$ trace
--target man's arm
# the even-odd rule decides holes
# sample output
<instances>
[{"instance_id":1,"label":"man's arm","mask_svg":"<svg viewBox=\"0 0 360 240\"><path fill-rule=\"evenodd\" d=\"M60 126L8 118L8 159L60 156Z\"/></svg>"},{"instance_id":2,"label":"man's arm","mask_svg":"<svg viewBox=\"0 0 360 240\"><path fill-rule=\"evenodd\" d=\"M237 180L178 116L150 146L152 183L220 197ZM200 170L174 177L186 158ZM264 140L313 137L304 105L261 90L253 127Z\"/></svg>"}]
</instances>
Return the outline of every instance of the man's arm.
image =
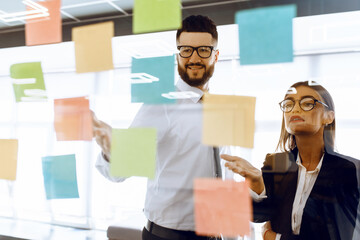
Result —
<instances>
[{"instance_id":1,"label":"man's arm","mask_svg":"<svg viewBox=\"0 0 360 240\"><path fill-rule=\"evenodd\" d=\"M111 126L104 122L98 119L94 113L95 112L92 112L93 132L96 141L99 146L101 147L102 151L102 158L108 162L110 162L111 148L111 136L112 130Z\"/></svg>"},{"instance_id":2,"label":"man's arm","mask_svg":"<svg viewBox=\"0 0 360 240\"><path fill-rule=\"evenodd\" d=\"M101 152L98 156L95 166L100 173L105 177L111 181L118 182L124 181L126 179L124 178L111 176L110 173L110 169L111 147L111 138L112 130L111 126L104 122L98 119L94 113L93 111L92 113L93 129L93 134L95 139L97 143L101 148Z\"/></svg>"},{"instance_id":3,"label":"man's arm","mask_svg":"<svg viewBox=\"0 0 360 240\"><path fill-rule=\"evenodd\" d=\"M106 123L98 119L92 111L93 128L93 132L97 143L101 148L102 152L98 156L95 166L103 176L112 181L118 182L126 179L124 178L114 177L110 175L111 149L111 141L112 127ZM143 105L139 110L134 119L130 127L131 128L142 127L157 128L157 143L161 142L166 133L169 128L169 120L165 105Z\"/></svg>"}]
</instances>

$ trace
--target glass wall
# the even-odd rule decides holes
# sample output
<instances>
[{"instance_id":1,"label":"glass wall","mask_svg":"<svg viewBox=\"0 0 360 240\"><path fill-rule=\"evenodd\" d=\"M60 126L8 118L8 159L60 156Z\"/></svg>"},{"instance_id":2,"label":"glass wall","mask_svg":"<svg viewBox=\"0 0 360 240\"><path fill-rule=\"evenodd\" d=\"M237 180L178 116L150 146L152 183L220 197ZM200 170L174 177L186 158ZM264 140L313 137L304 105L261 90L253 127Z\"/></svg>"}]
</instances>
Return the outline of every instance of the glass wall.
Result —
<instances>
[{"instance_id":1,"label":"glass wall","mask_svg":"<svg viewBox=\"0 0 360 240\"><path fill-rule=\"evenodd\" d=\"M145 219L142 213L146 188L146 178L132 177L121 183L112 183L101 176L93 166L100 149L95 143L78 141L64 142L56 141L53 124L53 100L59 98L83 96L89 96L91 108L99 118L117 128L127 128L141 105L130 103L130 85L131 57L148 57L173 54L175 50L175 31L158 33L118 37L113 38L113 46L115 69L107 72L75 74L74 46L72 42L43 46L0 49L0 138L19 138L19 155L16 181L0 180L0 216L55 223L88 228L105 229L111 224L142 228ZM359 145L357 139L360 134L360 114L358 102L358 95L360 91L360 74L358 68L360 56L360 32L356 30L360 25L360 11L298 18L294 19L294 62L290 63L246 66L239 65L237 25L219 26L219 39L220 59L215 68L215 72L210 84L210 92L216 94L226 94L256 96L256 119L255 144L253 149L232 147L235 154L245 157L257 167L261 167L266 153L275 152L280 130L282 114L278 106L289 86L298 81L316 80L327 88L335 100L337 128L336 146L339 152L360 159ZM42 175L41 156L62 154L76 154L77 168L77 176L80 197L76 199L46 200ZM37 103L15 103L9 72L10 64L41 61L48 95L50 101Z\"/></svg>"}]
</instances>

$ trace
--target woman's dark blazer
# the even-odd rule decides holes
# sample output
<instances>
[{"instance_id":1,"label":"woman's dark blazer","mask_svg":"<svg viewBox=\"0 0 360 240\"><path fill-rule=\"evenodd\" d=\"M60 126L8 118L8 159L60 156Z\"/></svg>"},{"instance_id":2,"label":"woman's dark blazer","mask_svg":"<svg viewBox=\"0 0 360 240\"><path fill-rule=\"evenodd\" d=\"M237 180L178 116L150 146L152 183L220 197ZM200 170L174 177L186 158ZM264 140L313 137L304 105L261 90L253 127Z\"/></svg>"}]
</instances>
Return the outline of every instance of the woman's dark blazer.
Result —
<instances>
[{"instance_id":1,"label":"woman's dark blazer","mask_svg":"<svg viewBox=\"0 0 360 240\"><path fill-rule=\"evenodd\" d=\"M290 152L271 154L267 155L262 171L268 198L259 203L254 203L254 221L258 222L271 221L272 229L276 232L282 234L281 239L302 239L307 240L334 239L351 240L353 235L357 216L357 212L359 201L359 186L358 182L359 164L358 160L330 151L325 152L321 169L307 201L304 209L300 231L300 235L296 236L292 234L291 223L292 206L294 201L297 186L298 168L296 161L298 150L296 149Z\"/></svg>"}]
</instances>

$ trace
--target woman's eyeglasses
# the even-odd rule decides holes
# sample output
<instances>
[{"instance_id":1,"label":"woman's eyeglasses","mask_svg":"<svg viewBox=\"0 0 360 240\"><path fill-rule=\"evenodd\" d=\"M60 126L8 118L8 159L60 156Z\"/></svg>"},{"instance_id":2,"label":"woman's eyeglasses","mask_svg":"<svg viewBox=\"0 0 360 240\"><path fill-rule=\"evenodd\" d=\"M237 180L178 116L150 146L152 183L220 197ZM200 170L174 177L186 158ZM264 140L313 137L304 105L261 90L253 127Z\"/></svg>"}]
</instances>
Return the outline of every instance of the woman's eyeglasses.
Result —
<instances>
[{"instance_id":1,"label":"woman's eyeglasses","mask_svg":"<svg viewBox=\"0 0 360 240\"><path fill-rule=\"evenodd\" d=\"M286 99L282 101L279 103L280 107L281 110L286 113L292 111L295 105L296 101L300 102L299 103L300 108L304 111L309 111L313 109L315 107L316 103L319 103L323 105L328 108L328 105L312 97L303 97L302 99L298 100L290 99Z\"/></svg>"}]
</instances>

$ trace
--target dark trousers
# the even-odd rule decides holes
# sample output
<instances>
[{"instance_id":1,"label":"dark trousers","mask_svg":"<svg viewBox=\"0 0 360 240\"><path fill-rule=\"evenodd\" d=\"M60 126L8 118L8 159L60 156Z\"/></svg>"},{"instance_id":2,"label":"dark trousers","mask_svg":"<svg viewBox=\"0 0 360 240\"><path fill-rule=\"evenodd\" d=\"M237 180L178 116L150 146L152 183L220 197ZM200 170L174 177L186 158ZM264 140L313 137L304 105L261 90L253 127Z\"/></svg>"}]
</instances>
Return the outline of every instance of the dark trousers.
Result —
<instances>
[{"instance_id":1,"label":"dark trousers","mask_svg":"<svg viewBox=\"0 0 360 240\"><path fill-rule=\"evenodd\" d=\"M162 238L155 235L151 233L144 227L143 231L142 232L142 240L176 240L174 239L181 240L220 240L220 238L209 237L201 236L196 235L195 232L189 231L178 231L174 230L177 232L177 236L172 238L169 236L171 238ZM181 236L182 235L183 236L179 237L179 232Z\"/></svg>"}]
</instances>

